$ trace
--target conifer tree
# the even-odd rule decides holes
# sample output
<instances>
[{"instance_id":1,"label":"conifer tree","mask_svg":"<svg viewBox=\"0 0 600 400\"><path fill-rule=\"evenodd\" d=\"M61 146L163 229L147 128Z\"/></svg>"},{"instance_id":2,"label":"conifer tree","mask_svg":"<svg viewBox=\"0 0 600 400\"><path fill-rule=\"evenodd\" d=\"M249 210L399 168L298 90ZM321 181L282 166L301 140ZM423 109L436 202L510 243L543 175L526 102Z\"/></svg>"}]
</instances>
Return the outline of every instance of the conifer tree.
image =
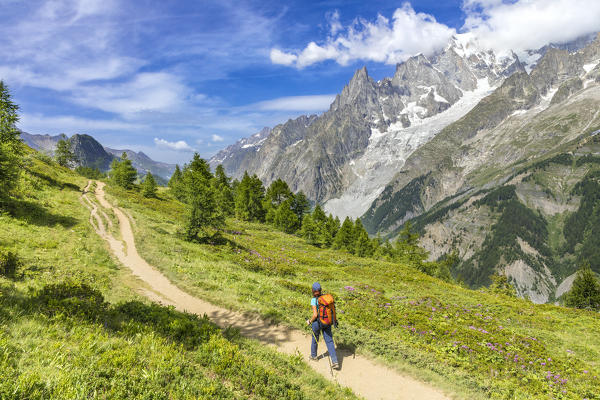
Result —
<instances>
[{"instance_id":1,"label":"conifer tree","mask_svg":"<svg viewBox=\"0 0 600 400\"><path fill-rule=\"evenodd\" d=\"M326 215L319 204L317 204L314 209L312 215L313 221L316 223L325 225L327 221L327 217Z\"/></svg>"},{"instance_id":2,"label":"conifer tree","mask_svg":"<svg viewBox=\"0 0 600 400\"><path fill-rule=\"evenodd\" d=\"M300 236L304 238L309 244L315 245L319 243L320 233L317 226L314 222L311 215L308 214L303 217L302 226L300 232Z\"/></svg>"},{"instance_id":3,"label":"conifer tree","mask_svg":"<svg viewBox=\"0 0 600 400\"><path fill-rule=\"evenodd\" d=\"M600 310L600 282L590 267L589 262L585 262L578 271L571 290L565 295L565 306L584 309Z\"/></svg>"},{"instance_id":4,"label":"conifer tree","mask_svg":"<svg viewBox=\"0 0 600 400\"><path fill-rule=\"evenodd\" d=\"M293 198L293 194L289 188L286 182L279 178L273 181L267 190L265 196L265 202L271 205L276 208L285 201Z\"/></svg>"},{"instance_id":5,"label":"conifer tree","mask_svg":"<svg viewBox=\"0 0 600 400\"><path fill-rule=\"evenodd\" d=\"M332 214L330 214L327 219L326 226L327 229L329 233L332 238L336 238L335 237L340 228L340 221L338 217L334 218Z\"/></svg>"},{"instance_id":6,"label":"conifer tree","mask_svg":"<svg viewBox=\"0 0 600 400\"><path fill-rule=\"evenodd\" d=\"M213 187L207 182L196 187L190 198L188 218L186 229L186 239L192 241L208 234L208 229L220 229L224 224L224 215L219 210L215 201L215 195Z\"/></svg>"},{"instance_id":7,"label":"conifer tree","mask_svg":"<svg viewBox=\"0 0 600 400\"><path fill-rule=\"evenodd\" d=\"M216 194L217 203L222 213L226 216L230 216L234 215L234 199L231 184L231 180L225 173L224 169L222 165L218 165L215 171L215 177L213 181Z\"/></svg>"},{"instance_id":8,"label":"conifer tree","mask_svg":"<svg viewBox=\"0 0 600 400\"><path fill-rule=\"evenodd\" d=\"M177 163L175 170L168 183L168 186L172 195L177 199L181 201L184 197L183 176L180 168Z\"/></svg>"},{"instance_id":9,"label":"conifer tree","mask_svg":"<svg viewBox=\"0 0 600 400\"><path fill-rule=\"evenodd\" d=\"M428 253L418 245L419 234L412 232L412 226L409 220L405 224L404 228L399 235L395 245L395 258L406 262L410 262L418 268L422 270L424 261L427 259Z\"/></svg>"},{"instance_id":10,"label":"conifer tree","mask_svg":"<svg viewBox=\"0 0 600 400\"><path fill-rule=\"evenodd\" d=\"M255 175L250 177L246 171L236 190L235 203L235 213L238 218L248 221L256 221L263 222L265 218L265 211L263 206L264 194L264 187L259 178Z\"/></svg>"},{"instance_id":11,"label":"conifer tree","mask_svg":"<svg viewBox=\"0 0 600 400\"><path fill-rule=\"evenodd\" d=\"M184 193L183 198L184 202L190 204L199 192L205 191L205 186L210 185L213 178L210 168L207 162L200 157L198 153L195 153L191 162L185 165L182 173Z\"/></svg>"},{"instance_id":12,"label":"conifer tree","mask_svg":"<svg viewBox=\"0 0 600 400\"><path fill-rule=\"evenodd\" d=\"M373 248L371 240L369 238L368 234L364 228L360 219L356 219L354 227L354 233L355 239L354 248L354 254L355 254L361 257L367 257L373 255Z\"/></svg>"},{"instance_id":13,"label":"conifer tree","mask_svg":"<svg viewBox=\"0 0 600 400\"><path fill-rule=\"evenodd\" d=\"M148 198L155 197L156 197L157 193L157 185L155 180L153 176L150 172L148 172L145 177L143 182L141 186L141 191L143 196Z\"/></svg>"},{"instance_id":14,"label":"conifer tree","mask_svg":"<svg viewBox=\"0 0 600 400\"><path fill-rule=\"evenodd\" d=\"M72 164L78 160L72 149L71 142L62 139L57 142L56 148L55 155L56 162L60 165L64 167L68 167L72 165Z\"/></svg>"},{"instance_id":15,"label":"conifer tree","mask_svg":"<svg viewBox=\"0 0 600 400\"><path fill-rule=\"evenodd\" d=\"M110 176L113 182L117 185L122 187L126 189L131 189L137 177L137 172L133 166L131 160L128 159L127 155L124 151L121 156L121 162L114 158L111 164L111 169Z\"/></svg>"},{"instance_id":16,"label":"conifer tree","mask_svg":"<svg viewBox=\"0 0 600 400\"><path fill-rule=\"evenodd\" d=\"M355 251L355 246L354 225L349 217L346 217L340 229L337 234L333 243L333 247L337 249L343 249L352 253Z\"/></svg>"},{"instance_id":17,"label":"conifer tree","mask_svg":"<svg viewBox=\"0 0 600 400\"><path fill-rule=\"evenodd\" d=\"M300 226L300 222L297 217L295 213L291 209L291 199L287 199L279 205L275 213L274 222L275 226L283 231L287 233L294 233L298 230Z\"/></svg>"},{"instance_id":18,"label":"conifer tree","mask_svg":"<svg viewBox=\"0 0 600 400\"><path fill-rule=\"evenodd\" d=\"M18 114L18 106L12 102L10 94L7 87L0 80L0 199L7 197L16 184L21 168L22 162L23 144L20 138L20 131L15 127L19 119Z\"/></svg>"},{"instance_id":19,"label":"conifer tree","mask_svg":"<svg viewBox=\"0 0 600 400\"><path fill-rule=\"evenodd\" d=\"M217 192L213 183L215 179L212 174L208 163L196 153L195 153L191 162L185 165L182 174L182 179L184 191L184 200L189 206L188 219L186 227L186 236L187 240L194 240L208 235L209 229L220 229L224 224L225 216L217 203Z\"/></svg>"},{"instance_id":20,"label":"conifer tree","mask_svg":"<svg viewBox=\"0 0 600 400\"><path fill-rule=\"evenodd\" d=\"M303 221L304 215L308 212L310 208L310 204L304 193L301 191L294 195L292 205L292 209L297 216L300 221Z\"/></svg>"}]
</instances>

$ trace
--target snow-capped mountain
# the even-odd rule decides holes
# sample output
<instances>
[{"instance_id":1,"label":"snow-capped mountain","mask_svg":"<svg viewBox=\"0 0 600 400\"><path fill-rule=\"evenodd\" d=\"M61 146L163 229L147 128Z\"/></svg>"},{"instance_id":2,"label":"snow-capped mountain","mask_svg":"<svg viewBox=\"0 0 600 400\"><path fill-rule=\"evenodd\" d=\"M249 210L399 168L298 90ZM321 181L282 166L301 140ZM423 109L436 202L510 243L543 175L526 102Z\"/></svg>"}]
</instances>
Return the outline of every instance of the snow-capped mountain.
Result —
<instances>
[{"instance_id":1,"label":"snow-capped mountain","mask_svg":"<svg viewBox=\"0 0 600 400\"><path fill-rule=\"evenodd\" d=\"M313 200L325 203L326 209L340 216L349 215L355 217L363 214L411 153L447 125L463 115L514 72L524 69L514 53L499 55L490 50L482 50L473 37L466 34L455 36L442 51L430 58L420 54L398 65L393 77L374 82L365 68L360 69L333 102L329 110L320 116L303 116L242 140L219 153L210 160L211 165L222 164L228 173L238 178L246 170L257 175L267 184L278 177L286 180L294 190L302 190Z\"/></svg>"}]
</instances>

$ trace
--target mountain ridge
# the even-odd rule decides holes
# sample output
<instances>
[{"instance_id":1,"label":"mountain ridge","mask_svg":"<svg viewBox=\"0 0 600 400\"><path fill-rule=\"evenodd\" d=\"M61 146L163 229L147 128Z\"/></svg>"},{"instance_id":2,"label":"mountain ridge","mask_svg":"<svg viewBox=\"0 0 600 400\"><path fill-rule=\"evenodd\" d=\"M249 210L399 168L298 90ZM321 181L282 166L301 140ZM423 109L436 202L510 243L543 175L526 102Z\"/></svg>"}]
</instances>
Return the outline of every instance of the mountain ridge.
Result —
<instances>
[{"instance_id":1,"label":"mountain ridge","mask_svg":"<svg viewBox=\"0 0 600 400\"><path fill-rule=\"evenodd\" d=\"M67 140L71 142L72 148L79 161L78 165L94 168L98 168L101 172L107 172L110 168L110 164L114 158L119 158L124 152L132 162L132 164L142 176L149 172L167 181L175 170L175 165L163 162L155 161L142 152L137 152L128 149L122 150L109 148L104 146L91 136L86 134L75 134L69 137L64 134L55 135L41 134L32 134L21 131L21 138L27 145L35 150L50 154L53 154L58 140Z\"/></svg>"}]
</instances>

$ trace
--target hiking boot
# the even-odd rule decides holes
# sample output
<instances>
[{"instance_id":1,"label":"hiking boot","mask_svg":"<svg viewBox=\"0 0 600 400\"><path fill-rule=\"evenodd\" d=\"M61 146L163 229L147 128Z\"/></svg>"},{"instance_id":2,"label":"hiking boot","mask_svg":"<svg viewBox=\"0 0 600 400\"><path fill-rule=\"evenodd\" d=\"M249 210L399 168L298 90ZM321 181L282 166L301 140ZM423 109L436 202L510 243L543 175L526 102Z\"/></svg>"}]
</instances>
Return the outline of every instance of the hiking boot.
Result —
<instances>
[{"instance_id":1,"label":"hiking boot","mask_svg":"<svg viewBox=\"0 0 600 400\"><path fill-rule=\"evenodd\" d=\"M311 356L313 355L309 356L309 360L312 361L317 361L318 359L318 357L316 356Z\"/></svg>"},{"instance_id":2,"label":"hiking boot","mask_svg":"<svg viewBox=\"0 0 600 400\"><path fill-rule=\"evenodd\" d=\"M340 366L339 363L335 362L337 363L333 363L332 365L332 369L336 370L340 370Z\"/></svg>"}]
</instances>

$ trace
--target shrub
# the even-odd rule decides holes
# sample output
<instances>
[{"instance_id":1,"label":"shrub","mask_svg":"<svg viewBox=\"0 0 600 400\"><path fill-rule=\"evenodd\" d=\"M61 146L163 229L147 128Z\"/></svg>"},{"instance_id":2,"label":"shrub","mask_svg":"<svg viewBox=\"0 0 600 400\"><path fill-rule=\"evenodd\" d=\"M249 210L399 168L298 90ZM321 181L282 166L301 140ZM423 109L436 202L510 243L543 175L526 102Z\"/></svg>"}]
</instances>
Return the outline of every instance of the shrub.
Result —
<instances>
[{"instance_id":1,"label":"shrub","mask_svg":"<svg viewBox=\"0 0 600 400\"><path fill-rule=\"evenodd\" d=\"M0 252L0 275L12 278L16 276L18 270L22 268L22 263L19 259L16 253L10 252Z\"/></svg>"}]
</instances>

